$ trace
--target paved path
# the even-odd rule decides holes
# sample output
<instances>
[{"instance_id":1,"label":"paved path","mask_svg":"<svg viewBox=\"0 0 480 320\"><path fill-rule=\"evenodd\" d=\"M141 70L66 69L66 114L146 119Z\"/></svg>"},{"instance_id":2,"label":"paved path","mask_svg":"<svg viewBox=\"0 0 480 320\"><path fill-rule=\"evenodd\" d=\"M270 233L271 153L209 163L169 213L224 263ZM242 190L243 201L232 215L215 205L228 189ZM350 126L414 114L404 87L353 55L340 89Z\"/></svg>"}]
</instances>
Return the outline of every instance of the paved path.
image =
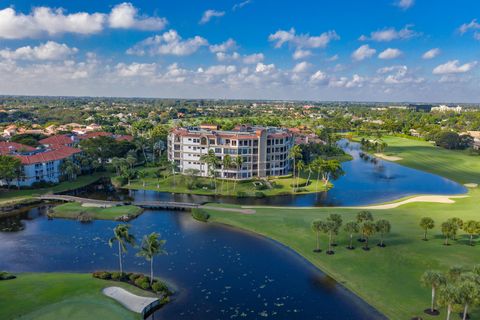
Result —
<instances>
[{"instance_id":1,"label":"paved path","mask_svg":"<svg viewBox=\"0 0 480 320\"><path fill-rule=\"evenodd\" d=\"M91 199L72 196L67 195L47 194L48 195L43 195L38 197L39 199L44 200L57 200L71 202L77 202L83 204L90 204L100 206L108 207L122 205L123 203L119 201L110 201Z\"/></svg>"},{"instance_id":2,"label":"paved path","mask_svg":"<svg viewBox=\"0 0 480 320\"><path fill-rule=\"evenodd\" d=\"M220 207L212 206L204 205L206 206L201 206L200 208L209 210L213 210L227 212L231 212L245 214L254 214L256 211L252 209L240 208L236 208Z\"/></svg>"},{"instance_id":3,"label":"paved path","mask_svg":"<svg viewBox=\"0 0 480 320\"><path fill-rule=\"evenodd\" d=\"M144 297L133 294L122 288L118 287L107 287L102 290L103 294L117 301L125 307L130 310L137 313L143 313L144 309L145 309L153 303L157 303L158 299L150 297Z\"/></svg>"},{"instance_id":4,"label":"paved path","mask_svg":"<svg viewBox=\"0 0 480 320\"><path fill-rule=\"evenodd\" d=\"M242 208L255 208L259 209L263 208L290 209L296 209L294 210L303 209L364 209L379 210L392 209L408 203L421 202L440 203L451 204L456 202L451 199L457 199L469 197L470 196L453 196L431 195L427 195L423 196L418 196L407 199L397 202L385 204L365 206L326 207L287 207L249 206L242 206Z\"/></svg>"}]
</instances>

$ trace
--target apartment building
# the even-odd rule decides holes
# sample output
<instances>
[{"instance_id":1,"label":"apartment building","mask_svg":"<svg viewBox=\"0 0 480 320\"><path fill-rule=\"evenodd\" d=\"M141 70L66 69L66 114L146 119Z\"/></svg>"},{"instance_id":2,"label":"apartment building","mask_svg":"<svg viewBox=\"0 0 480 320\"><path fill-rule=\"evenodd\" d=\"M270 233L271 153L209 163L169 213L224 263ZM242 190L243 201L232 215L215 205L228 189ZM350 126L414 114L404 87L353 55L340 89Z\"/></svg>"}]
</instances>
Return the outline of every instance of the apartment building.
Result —
<instances>
[{"instance_id":1,"label":"apartment building","mask_svg":"<svg viewBox=\"0 0 480 320\"><path fill-rule=\"evenodd\" d=\"M215 170L216 177L228 179L248 180L256 177L279 176L288 174L292 163L288 157L290 150L294 143L294 138L292 133L286 129L273 127L239 126L230 131L221 131L210 125L205 125L198 127L179 127L172 130L168 137L168 159L175 162L181 173L194 172L201 176L209 176L208 167L201 159L202 155L208 154L209 150L213 150L221 163L226 155L230 155L234 164L230 167L218 166ZM236 157L243 157L243 164L239 169L235 164Z\"/></svg>"}]
</instances>

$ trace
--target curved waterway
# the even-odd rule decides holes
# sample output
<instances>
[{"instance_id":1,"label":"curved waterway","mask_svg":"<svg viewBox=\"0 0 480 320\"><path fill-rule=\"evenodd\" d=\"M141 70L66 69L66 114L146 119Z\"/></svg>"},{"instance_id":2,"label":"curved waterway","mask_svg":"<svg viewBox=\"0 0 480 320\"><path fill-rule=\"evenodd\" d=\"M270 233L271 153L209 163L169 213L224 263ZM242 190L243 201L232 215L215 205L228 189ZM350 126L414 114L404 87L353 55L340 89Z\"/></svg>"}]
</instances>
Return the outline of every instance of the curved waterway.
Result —
<instances>
[{"instance_id":1,"label":"curved waterway","mask_svg":"<svg viewBox=\"0 0 480 320\"><path fill-rule=\"evenodd\" d=\"M200 223L192 219L187 212L147 211L131 223L132 231L139 240L144 233L160 232L167 241L166 246L169 255L158 257L155 262L155 272L177 287L173 302L156 312L154 318L167 319L228 319L232 318L261 319L383 319L382 315L292 251L278 243L262 237L221 226ZM70 220L48 220L44 215L46 207L32 209L16 219L22 219L23 230L15 232L0 232L0 269L16 272L90 272L104 269L115 270L119 264L114 250L106 244L117 222L101 221L86 224ZM124 261L126 270L149 273L149 264L134 255L135 251L131 249ZM9 223L18 226L18 222L11 219Z\"/></svg>"},{"instance_id":2,"label":"curved waterway","mask_svg":"<svg viewBox=\"0 0 480 320\"><path fill-rule=\"evenodd\" d=\"M149 191L129 191L130 196L138 200L174 201L199 203L208 202L216 202L245 205L290 206L353 206L375 204L396 200L404 197L422 194L451 195L467 193L466 187L446 178L433 174L413 169L391 162L369 157L362 157L359 144L343 140L339 143L344 150L353 156L353 160L341 164L346 174L334 181L334 188L327 192L299 195L286 195L261 198L252 198L220 197ZM88 197L113 198L120 194L116 191L108 187L101 189L104 191L110 189L110 193L95 193L99 188L89 188L83 195Z\"/></svg>"}]
</instances>

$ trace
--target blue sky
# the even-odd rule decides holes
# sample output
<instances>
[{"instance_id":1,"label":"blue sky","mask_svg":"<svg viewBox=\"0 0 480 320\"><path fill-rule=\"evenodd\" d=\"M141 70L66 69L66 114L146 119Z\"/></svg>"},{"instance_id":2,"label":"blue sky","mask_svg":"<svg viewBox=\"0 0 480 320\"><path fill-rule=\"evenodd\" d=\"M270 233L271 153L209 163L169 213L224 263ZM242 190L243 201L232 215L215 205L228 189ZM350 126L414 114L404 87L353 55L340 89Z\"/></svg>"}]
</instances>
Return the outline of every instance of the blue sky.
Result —
<instances>
[{"instance_id":1,"label":"blue sky","mask_svg":"<svg viewBox=\"0 0 480 320\"><path fill-rule=\"evenodd\" d=\"M393 0L279 1L256 0L218 1L213 0L167 1L73 1L0 1L0 94L127 96L198 98L292 99L389 101L480 102L480 21L480 3L476 1Z\"/></svg>"}]
</instances>

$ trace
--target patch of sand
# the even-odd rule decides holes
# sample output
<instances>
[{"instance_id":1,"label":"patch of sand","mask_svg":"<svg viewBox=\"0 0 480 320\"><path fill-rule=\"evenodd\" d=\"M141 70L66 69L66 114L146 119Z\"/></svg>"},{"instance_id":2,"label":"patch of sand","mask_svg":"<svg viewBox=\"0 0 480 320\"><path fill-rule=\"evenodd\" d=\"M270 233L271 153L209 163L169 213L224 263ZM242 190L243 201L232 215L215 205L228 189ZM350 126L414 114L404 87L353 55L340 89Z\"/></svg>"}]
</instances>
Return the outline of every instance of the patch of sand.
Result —
<instances>
[{"instance_id":1,"label":"patch of sand","mask_svg":"<svg viewBox=\"0 0 480 320\"><path fill-rule=\"evenodd\" d=\"M137 313L142 313L144 309L152 304L157 302L158 298L144 297L133 294L122 288L118 287L107 287L102 290L103 294L117 301L125 307L130 310Z\"/></svg>"},{"instance_id":2,"label":"patch of sand","mask_svg":"<svg viewBox=\"0 0 480 320\"><path fill-rule=\"evenodd\" d=\"M457 199L469 197L470 196L454 196L432 195L425 195L423 196L418 196L407 199L397 202L385 204L365 206L339 207L272 207L250 206L242 206L242 208L258 208L256 209L264 208L268 208L285 209L285 208L298 210L299 209L319 209L323 208L328 209L365 209L378 210L393 209L405 204L417 202L423 202L438 203L451 204L456 202L451 199Z\"/></svg>"},{"instance_id":3,"label":"patch of sand","mask_svg":"<svg viewBox=\"0 0 480 320\"><path fill-rule=\"evenodd\" d=\"M392 161L393 162L402 160L403 158L396 156L389 156L382 153L375 153L374 156L388 161Z\"/></svg>"},{"instance_id":4,"label":"patch of sand","mask_svg":"<svg viewBox=\"0 0 480 320\"><path fill-rule=\"evenodd\" d=\"M478 186L478 184L476 183L468 183L464 184L465 187L470 188L477 188Z\"/></svg>"}]
</instances>

